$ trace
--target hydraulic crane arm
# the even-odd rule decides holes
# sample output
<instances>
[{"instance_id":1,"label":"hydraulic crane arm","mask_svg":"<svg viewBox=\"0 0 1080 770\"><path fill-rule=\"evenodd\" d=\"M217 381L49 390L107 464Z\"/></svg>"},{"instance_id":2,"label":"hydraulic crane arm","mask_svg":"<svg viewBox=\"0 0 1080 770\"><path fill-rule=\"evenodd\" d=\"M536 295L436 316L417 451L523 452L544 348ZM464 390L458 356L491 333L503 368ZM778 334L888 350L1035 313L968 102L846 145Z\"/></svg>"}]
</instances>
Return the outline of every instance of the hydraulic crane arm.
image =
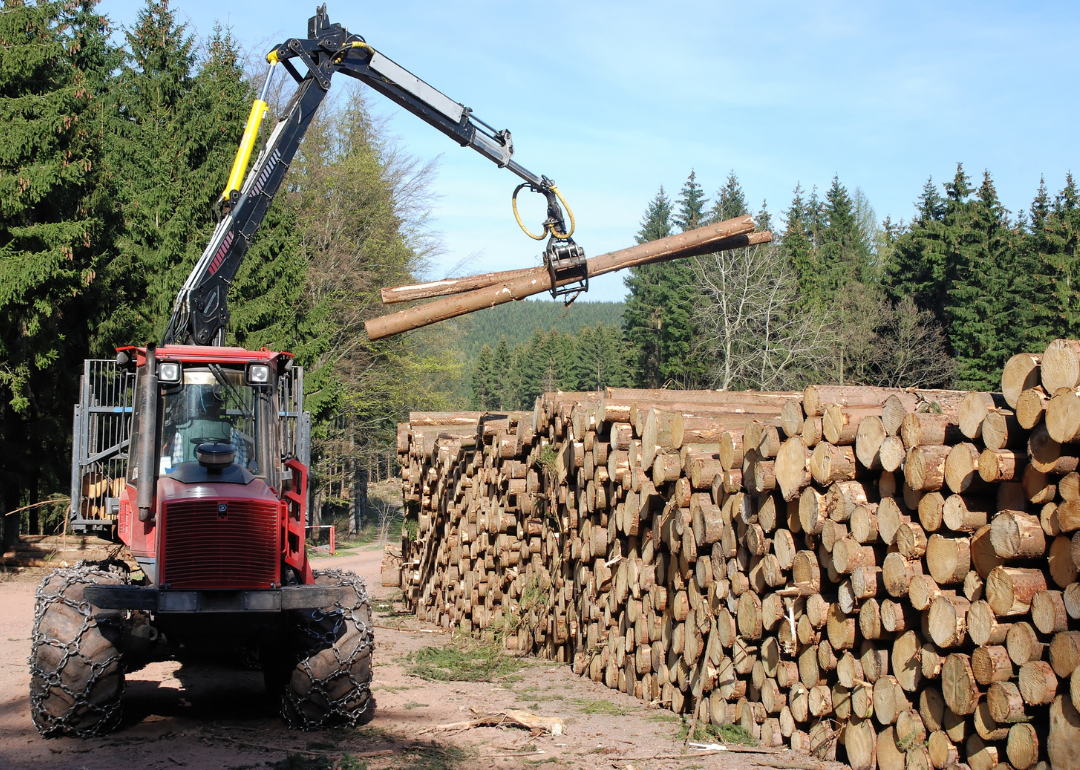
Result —
<instances>
[{"instance_id":1,"label":"hydraulic crane arm","mask_svg":"<svg viewBox=\"0 0 1080 770\"><path fill-rule=\"evenodd\" d=\"M524 231L538 241L548 237L545 259L553 276L577 278L575 285L559 287L559 295L588 290L584 251L571 238L574 227L573 215L555 184L548 177L534 174L515 161L512 137L508 130L496 131L465 108L374 49L360 36L329 22L324 4L309 21L307 39L290 38L266 55L271 66L259 98L254 104L227 186L217 203L222 216L207 247L178 294L163 342L222 346L229 317L226 300L228 289L278 190L315 113L338 72L356 78L462 145L469 147L524 180L514 192L514 212L518 192L525 187L546 197L547 215L540 236ZM279 63L298 84L298 88L245 179L245 172L267 105L265 101L272 73ZM561 206L565 206L571 225L567 228Z\"/></svg>"}]
</instances>

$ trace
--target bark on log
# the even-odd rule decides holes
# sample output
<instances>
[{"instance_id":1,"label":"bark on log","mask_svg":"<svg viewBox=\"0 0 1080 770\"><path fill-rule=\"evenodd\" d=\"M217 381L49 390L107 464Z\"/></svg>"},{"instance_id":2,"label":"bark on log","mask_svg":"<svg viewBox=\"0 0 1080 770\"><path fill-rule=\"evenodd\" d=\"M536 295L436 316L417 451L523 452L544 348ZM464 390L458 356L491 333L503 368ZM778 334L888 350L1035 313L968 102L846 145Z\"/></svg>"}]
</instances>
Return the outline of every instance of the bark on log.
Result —
<instances>
[{"instance_id":1,"label":"bark on log","mask_svg":"<svg viewBox=\"0 0 1080 770\"><path fill-rule=\"evenodd\" d=\"M986 580L986 599L997 616L1005 617L1028 614L1030 608L1030 602L1037 592L1047 590L1046 580L1041 570L1016 568L999 566L992 570Z\"/></svg>"},{"instance_id":2,"label":"bark on log","mask_svg":"<svg viewBox=\"0 0 1080 770\"><path fill-rule=\"evenodd\" d=\"M1040 519L1036 516L1019 511L1003 511L995 516L991 524L991 543L997 556L1006 559L1027 559L1043 557L1046 551L1046 542Z\"/></svg>"},{"instance_id":3,"label":"bark on log","mask_svg":"<svg viewBox=\"0 0 1080 770\"><path fill-rule=\"evenodd\" d=\"M905 463L905 480L911 489L919 491L938 491L945 485L945 467L947 459L952 446L915 446L909 449L907 455Z\"/></svg>"}]
</instances>

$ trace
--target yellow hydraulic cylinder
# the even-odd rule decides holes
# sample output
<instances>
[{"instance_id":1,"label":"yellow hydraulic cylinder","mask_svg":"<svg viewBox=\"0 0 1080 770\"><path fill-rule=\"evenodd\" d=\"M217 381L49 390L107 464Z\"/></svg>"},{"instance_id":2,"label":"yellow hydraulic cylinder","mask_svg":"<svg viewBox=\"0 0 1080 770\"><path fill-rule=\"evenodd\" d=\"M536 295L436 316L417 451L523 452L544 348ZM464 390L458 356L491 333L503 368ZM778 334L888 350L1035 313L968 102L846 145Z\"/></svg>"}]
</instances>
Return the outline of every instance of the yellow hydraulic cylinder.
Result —
<instances>
[{"instance_id":1,"label":"yellow hydraulic cylinder","mask_svg":"<svg viewBox=\"0 0 1080 770\"><path fill-rule=\"evenodd\" d=\"M220 198L220 203L228 203L231 194L241 189L246 171L264 116L268 110L268 106L265 100L271 78L273 67L276 62L271 62L260 96L254 102L225 188Z\"/></svg>"}]
</instances>

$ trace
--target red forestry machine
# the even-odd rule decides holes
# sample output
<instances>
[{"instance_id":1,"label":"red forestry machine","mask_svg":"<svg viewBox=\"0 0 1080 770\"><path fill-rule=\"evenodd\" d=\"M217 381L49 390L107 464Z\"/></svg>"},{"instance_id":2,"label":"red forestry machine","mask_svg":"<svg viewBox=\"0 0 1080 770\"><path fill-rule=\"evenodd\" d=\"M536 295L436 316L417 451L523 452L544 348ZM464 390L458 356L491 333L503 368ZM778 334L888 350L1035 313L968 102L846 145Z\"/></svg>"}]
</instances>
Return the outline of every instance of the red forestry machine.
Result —
<instances>
[{"instance_id":1,"label":"red forestry machine","mask_svg":"<svg viewBox=\"0 0 1080 770\"><path fill-rule=\"evenodd\" d=\"M370 721L376 705L371 693L373 628L365 583L351 572L311 569L305 550L310 421L303 408L303 372L288 353L226 347L227 291L336 72L360 80L464 146L468 146L524 179L514 196L525 186L546 196L548 216L539 239L550 235L545 260L559 277L580 276L578 288L585 288L584 255L564 223L558 190L549 179L530 173L514 161L510 132L493 130L463 107L372 48L364 39L329 21L324 5L309 21L307 39L291 38L268 53L269 73L253 107L226 188L217 202L220 220L207 247L179 293L162 344L120 349L116 360L86 360L74 420L70 527L77 532L97 532L122 540L141 569L133 574L122 561L86 562L52 572L38 589L31 657L31 712L42 735L96 736L113 730L120 724L124 675L156 656L231 652L257 661L288 725L305 729ZM245 179L245 172L267 108L266 96L273 72L280 65L299 85Z\"/></svg>"}]
</instances>

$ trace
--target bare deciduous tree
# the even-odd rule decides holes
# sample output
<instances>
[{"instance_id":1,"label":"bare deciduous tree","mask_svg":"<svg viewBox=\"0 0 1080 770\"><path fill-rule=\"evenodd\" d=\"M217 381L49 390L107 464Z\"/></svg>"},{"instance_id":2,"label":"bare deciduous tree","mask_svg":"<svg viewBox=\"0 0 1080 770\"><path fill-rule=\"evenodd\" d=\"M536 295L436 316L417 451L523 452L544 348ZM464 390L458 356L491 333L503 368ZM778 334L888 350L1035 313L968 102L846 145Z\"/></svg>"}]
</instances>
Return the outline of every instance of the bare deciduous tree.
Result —
<instances>
[{"instance_id":1,"label":"bare deciduous tree","mask_svg":"<svg viewBox=\"0 0 1080 770\"><path fill-rule=\"evenodd\" d=\"M771 390L799 388L820 372L827 369L833 347L833 333L826 316L809 308L800 298L792 269L776 247L771 244L707 255L694 260L695 281L703 296L695 312L700 333L698 352L709 357L712 384L719 389L749 388Z\"/></svg>"},{"instance_id":2,"label":"bare deciduous tree","mask_svg":"<svg viewBox=\"0 0 1080 770\"><path fill-rule=\"evenodd\" d=\"M894 305L884 305L883 322L877 331L880 341L878 361L876 365L877 378L873 384L896 387L942 387L947 385L954 377L954 362L948 353L943 331L932 312L918 309L909 297Z\"/></svg>"}]
</instances>

